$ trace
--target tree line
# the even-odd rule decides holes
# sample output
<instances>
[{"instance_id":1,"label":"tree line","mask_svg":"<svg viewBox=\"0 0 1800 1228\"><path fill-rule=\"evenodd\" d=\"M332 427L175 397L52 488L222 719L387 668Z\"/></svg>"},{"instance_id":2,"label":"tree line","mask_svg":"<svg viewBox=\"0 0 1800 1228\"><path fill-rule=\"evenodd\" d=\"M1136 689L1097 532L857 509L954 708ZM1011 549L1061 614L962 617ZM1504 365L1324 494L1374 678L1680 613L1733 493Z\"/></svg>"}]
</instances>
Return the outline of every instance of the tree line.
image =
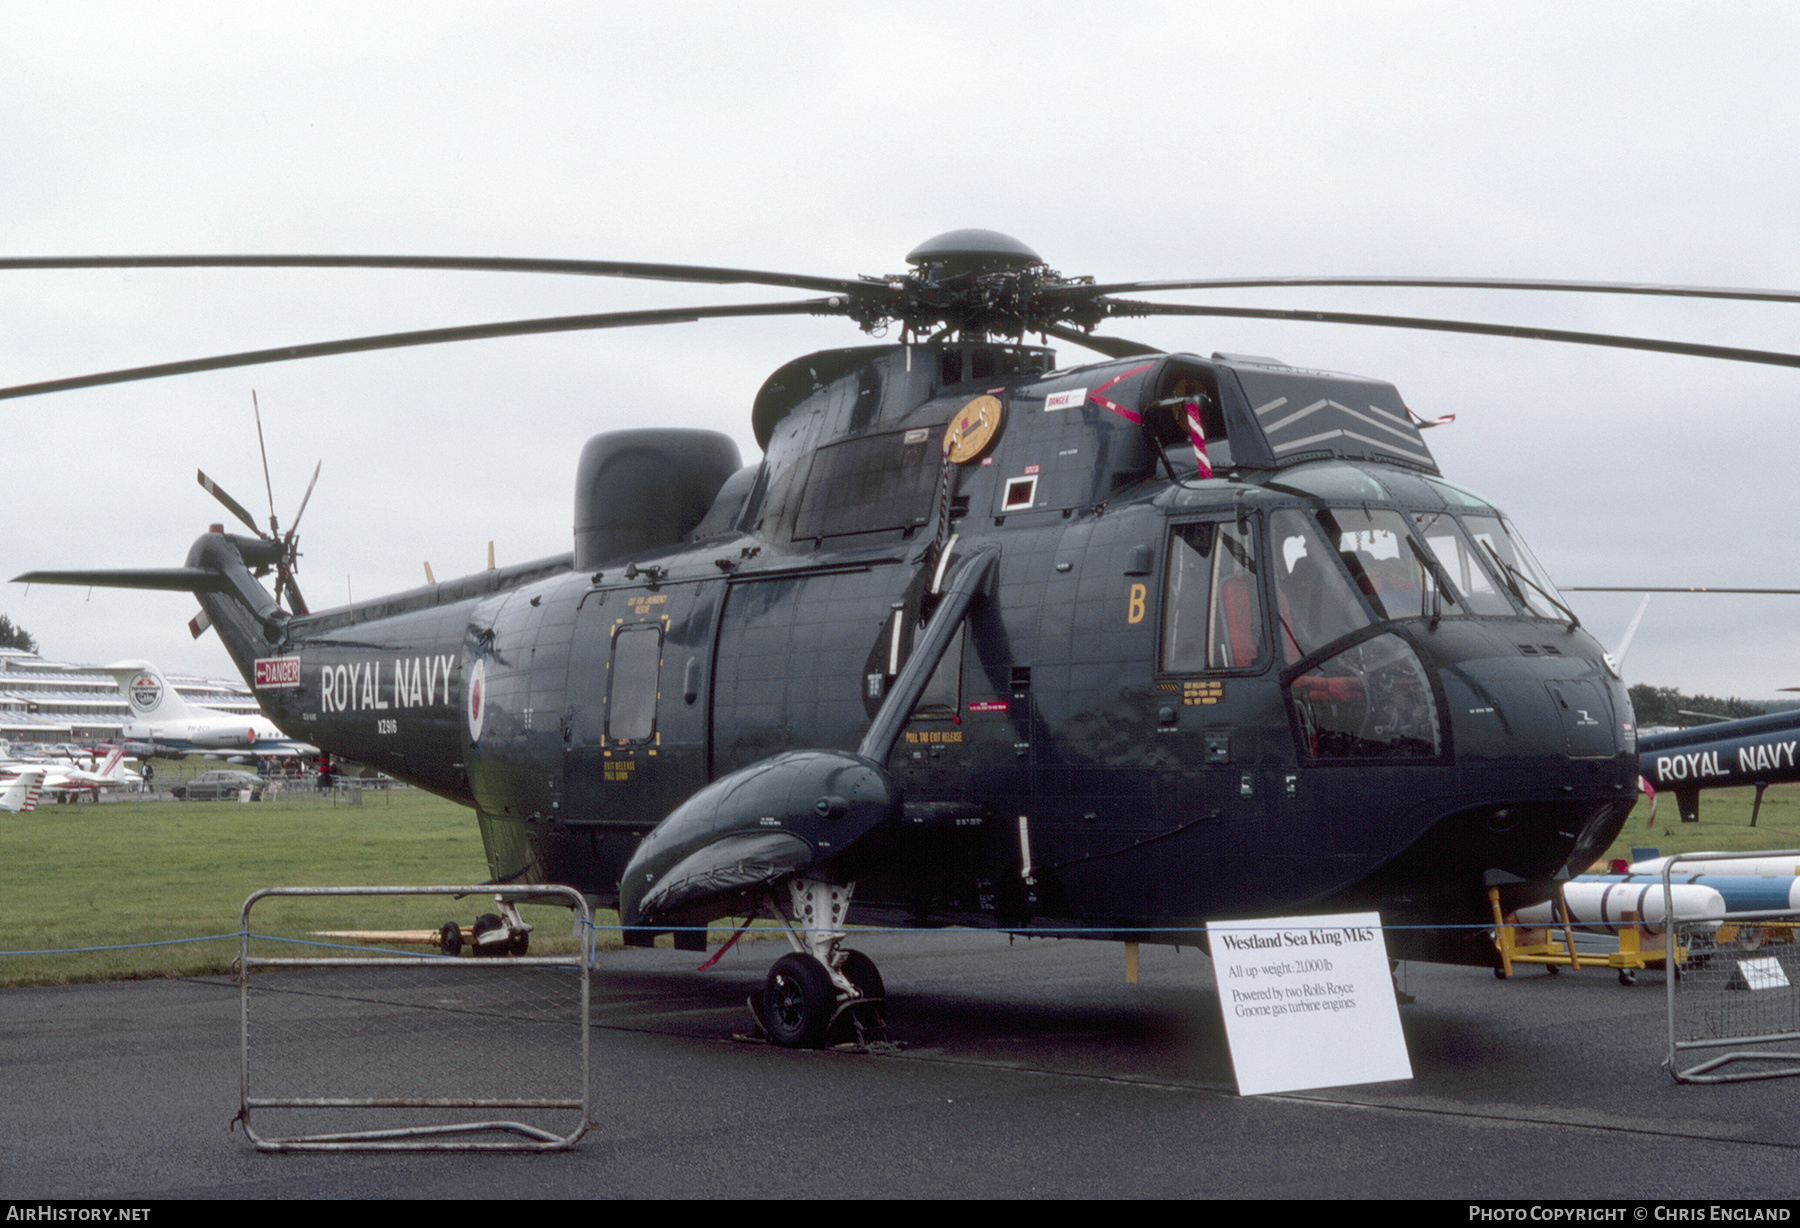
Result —
<instances>
[{"instance_id":1,"label":"tree line","mask_svg":"<svg viewBox=\"0 0 1800 1228\"><path fill-rule=\"evenodd\" d=\"M37 642L24 628L13 623L8 616L0 613L0 647L15 648L31 652L37 652Z\"/></svg>"},{"instance_id":2,"label":"tree line","mask_svg":"<svg viewBox=\"0 0 1800 1228\"><path fill-rule=\"evenodd\" d=\"M1795 703L1770 703L1683 693L1677 688L1637 684L1628 689L1639 727L1662 726L1689 726L1705 723L1703 718L1691 714L1698 713L1730 719L1761 715L1767 712L1792 707Z\"/></svg>"}]
</instances>

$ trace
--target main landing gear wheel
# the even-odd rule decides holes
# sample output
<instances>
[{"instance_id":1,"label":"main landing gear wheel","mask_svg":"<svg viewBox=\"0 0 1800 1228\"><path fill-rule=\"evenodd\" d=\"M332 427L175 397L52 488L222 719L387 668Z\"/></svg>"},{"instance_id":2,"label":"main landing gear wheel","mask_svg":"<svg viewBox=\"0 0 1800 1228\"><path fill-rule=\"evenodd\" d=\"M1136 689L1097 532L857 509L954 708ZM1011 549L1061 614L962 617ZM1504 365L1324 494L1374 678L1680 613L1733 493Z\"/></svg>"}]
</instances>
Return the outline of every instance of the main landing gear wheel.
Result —
<instances>
[{"instance_id":1,"label":"main landing gear wheel","mask_svg":"<svg viewBox=\"0 0 1800 1228\"><path fill-rule=\"evenodd\" d=\"M865 999L871 999L873 1005L880 1005L885 999L884 983L876 966L871 958L858 950L846 950L840 970Z\"/></svg>"},{"instance_id":2,"label":"main landing gear wheel","mask_svg":"<svg viewBox=\"0 0 1800 1228\"><path fill-rule=\"evenodd\" d=\"M848 1003L842 1014L842 1020L852 1034L849 1038L861 1044L885 1039L886 1008L884 983L872 959L860 951L846 949L839 971L858 992L859 998Z\"/></svg>"},{"instance_id":3,"label":"main landing gear wheel","mask_svg":"<svg viewBox=\"0 0 1800 1228\"><path fill-rule=\"evenodd\" d=\"M823 965L812 956L790 953L777 960L768 973L763 992L763 1023L772 1042L785 1048L816 1048L825 1044L836 1007L837 991Z\"/></svg>"}]
</instances>

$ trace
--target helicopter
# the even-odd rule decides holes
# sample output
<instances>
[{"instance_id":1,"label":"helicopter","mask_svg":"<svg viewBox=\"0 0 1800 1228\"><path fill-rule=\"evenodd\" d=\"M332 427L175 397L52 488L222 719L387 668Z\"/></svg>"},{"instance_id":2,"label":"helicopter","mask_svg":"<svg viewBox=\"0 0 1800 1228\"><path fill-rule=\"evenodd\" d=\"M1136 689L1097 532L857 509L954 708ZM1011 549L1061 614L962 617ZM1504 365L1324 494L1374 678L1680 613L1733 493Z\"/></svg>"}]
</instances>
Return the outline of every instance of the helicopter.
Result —
<instances>
[{"instance_id":1,"label":"helicopter","mask_svg":"<svg viewBox=\"0 0 1800 1228\"><path fill-rule=\"evenodd\" d=\"M475 809L493 883L566 883L618 912L629 939L704 946L706 923L759 914L779 922L791 947L770 969L755 1007L772 1041L815 1047L886 1000L874 962L846 945L846 925L963 926L1128 942L1199 943L1207 921L1311 912L1379 911L1393 957L1494 966L1493 917L1542 900L1611 844L1635 801L1639 764L1633 713L1617 667L1575 617L1504 512L1443 477L1416 416L1391 384L1247 355L1170 353L1094 330L1134 315L1249 316L1486 333L1799 366L1797 355L1464 321L1162 303L1124 294L1238 285L1442 285L1800 301L1790 292L1475 279L1295 278L1104 283L1058 273L1024 243L992 231L963 229L917 246L905 274L847 279L675 264L407 256L16 257L0 269L150 267L450 268L779 286L822 298L500 322L255 351L0 389L0 399L202 370L498 336L754 316L835 314L870 332L898 323L898 341L823 351L784 363L763 383L750 412L762 459L746 466L727 435L646 427L594 436L579 459L570 552L332 609L310 610L295 583L296 540L223 499L254 536L211 527L178 568L29 572L17 580L193 592L270 719L291 736ZM508 910L477 934L478 946L522 951L528 927ZM1102 361L1058 369L1050 339L1088 346Z\"/></svg>"},{"instance_id":2,"label":"helicopter","mask_svg":"<svg viewBox=\"0 0 1800 1228\"><path fill-rule=\"evenodd\" d=\"M1750 786L1755 789L1750 824L1754 828L1768 786L1800 780L1800 711L1786 710L1732 719L1710 718L1709 723L1686 728L1658 729L1639 733L1640 776L1652 800L1648 821L1654 823L1657 791L1673 791L1682 823L1698 823L1701 790ZM1616 592L1645 594L1639 617L1654 593L1765 595L1800 595L1798 589L1703 586L1668 587L1579 585L1566 588L1571 592ZM1635 633L1635 618L1624 643Z\"/></svg>"}]
</instances>

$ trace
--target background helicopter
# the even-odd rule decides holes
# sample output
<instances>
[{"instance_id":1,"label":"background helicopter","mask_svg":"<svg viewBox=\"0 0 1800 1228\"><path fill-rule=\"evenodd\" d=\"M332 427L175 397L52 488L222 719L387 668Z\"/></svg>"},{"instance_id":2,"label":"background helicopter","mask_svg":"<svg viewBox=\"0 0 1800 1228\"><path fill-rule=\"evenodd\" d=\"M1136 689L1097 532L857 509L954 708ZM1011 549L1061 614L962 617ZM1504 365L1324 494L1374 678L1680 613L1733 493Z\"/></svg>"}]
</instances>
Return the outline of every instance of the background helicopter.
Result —
<instances>
[{"instance_id":1,"label":"background helicopter","mask_svg":"<svg viewBox=\"0 0 1800 1228\"><path fill-rule=\"evenodd\" d=\"M1405 956L1482 962L1488 909L1532 903L1610 844L1635 799L1636 733L1619 675L1496 508L1440 478L1415 416L1388 385L1258 358L1180 355L1093 330L1117 317L1255 315L1523 337L1800 367L1796 354L1476 322L1238 308L1131 297L1214 286L1214 280L1103 283L1060 275L1016 239L978 229L937 235L908 255L909 273L849 279L699 266L413 257L6 258L0 268L305 266L497 270L784 287L814 298L529 320L285 347L0 389L4 399L215 369L495 336L789 314L844 315L869 332L897 323L899 344L822 352L785 364L765 384L751 415L764 460L740 469L734 445L716 434L638 430L598 436L584 450L576 489L574 553L311 614L298 597L293 536L205 534L183 568L27 573L26 581L193 591L269 713L292 734L476 807L496 880L572 882L645 932L765 909L793 927L763 992L764 1023L782 1044L818 1044L844 1010L884 996L872 964L839 946L846 917L1171 940L1203 918L1320 908L1380 908ZM1508 281L1513 289L1800 302L1792 292ZM1026 333L1082 344L1108 361L1064 371ZM1441 279L1284 279L1280 283L1436 285ZM278 572L290 609L253 582L252 570Z\"/></svg>"},{"instance_id":2,"label":"background helicopter","mask_svg":"<svg viewBox=\"0 0 1800 1228\"><path fill-rule=\"evenodd\" d=\"M1681 822L1699 822L1700 793L1714 789L1751 786L1755 791L1750 824L1755 827L1767 786L1800 780L1800 711L1782 710L1748 717L1703 719L1685 728L1643 728L1652 721L1648 714L1640 712L1640 774L1651 790L1672 794ZM1627 592L1645 595L1617 650L1622 661L1654 593L1755 596L1798 595L1800 590L1779 588L1571 586L1567 592ZM1653 801L1647 820L1653 824L1657 810Z\"/></svg>"}]
</instances>

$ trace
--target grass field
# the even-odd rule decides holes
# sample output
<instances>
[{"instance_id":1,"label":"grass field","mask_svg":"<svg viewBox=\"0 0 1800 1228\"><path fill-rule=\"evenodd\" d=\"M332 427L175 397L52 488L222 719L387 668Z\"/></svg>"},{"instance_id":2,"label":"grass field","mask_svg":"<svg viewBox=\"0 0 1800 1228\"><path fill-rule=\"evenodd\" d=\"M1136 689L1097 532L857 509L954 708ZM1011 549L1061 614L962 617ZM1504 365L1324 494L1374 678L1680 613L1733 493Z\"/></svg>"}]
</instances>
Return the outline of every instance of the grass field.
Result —
<instances>
[{"instance_id":1,"label":"grass field","mask_svg":"<svg viewBox=\"0 0 1800 1228\"><path fill-rule=\"evenodd\" d=\"M45 806L30 814L0 816L0 987L228 972L235 955L239 912L246 896L265 887L477 883L488 876L474 812L414 790L370 791L361 806L338 805L308 796L250 804L117 801L85 805ZM1756 828L1749 827L1752 789L1703 793L1700 824L1682 824L1673 797L1662 798L1654 828L1645 827L1646 804L1640 802L1608 857L1626 857L1633 847L1652 846L1663 852L1800 848L1800 784L1769 789ZM303 938L315 930L434 930L450 919L467 927L492 901L479 897L459 901L363 898L326 903L265 901L252 913L255 932ZM529 907L533 953L576 949L566 909ZM156 946L135 945L224 934L216 941ZM616 931L600 930L600 945L618 946ZM90 946L132 949L69 954ZM613 914L600 914L597 926L616 925ZM60 952L52 955L6 954L34 949Z\"/></svg>"},{"instance_id":2,"label":"grass field","mask_svg":"<svg viewBox=\"0 0 1800 1228\"><path fill-rule=\"evenodd\" d=\"M1606 858L1628 857L1633 847L1656 847L1664 855L1700 851L1739 851L1800 848L1800 784L1772 786L1766 791L1755 828L1750 826L1754 789L1749 787L1701 792L1699 823L1682 823L1673 793L1660 796L1653 827L1647 823L1649 806L1641 798Z\"/></svg>"},{"instance_id":3,"label":"grass field","mask_svg":"<svg viewBox=\"0 0 1800 1228\"><path fill-rule=\"evenodd\" d=\"M49 805L25 815L0 815L0 917L0 951L113 947L226 934L227 940L79 954L32 956L0 954L0 986L219 973L231 968L241 905L252 892L266 887L478 883L489 876L473 811L412 789L369 791L359 807L306 796L245 805L232 802L114 801L81 805ZM460 900L362 898L325 904L267 900L251 914L255 932L302 937L314 929L436 929L449 919L468 927L477 913L492 910L491 897ZM533 951L575 950L567 909L540 907L525 910L534 926Z\"/></svg>"}]
</instances>

